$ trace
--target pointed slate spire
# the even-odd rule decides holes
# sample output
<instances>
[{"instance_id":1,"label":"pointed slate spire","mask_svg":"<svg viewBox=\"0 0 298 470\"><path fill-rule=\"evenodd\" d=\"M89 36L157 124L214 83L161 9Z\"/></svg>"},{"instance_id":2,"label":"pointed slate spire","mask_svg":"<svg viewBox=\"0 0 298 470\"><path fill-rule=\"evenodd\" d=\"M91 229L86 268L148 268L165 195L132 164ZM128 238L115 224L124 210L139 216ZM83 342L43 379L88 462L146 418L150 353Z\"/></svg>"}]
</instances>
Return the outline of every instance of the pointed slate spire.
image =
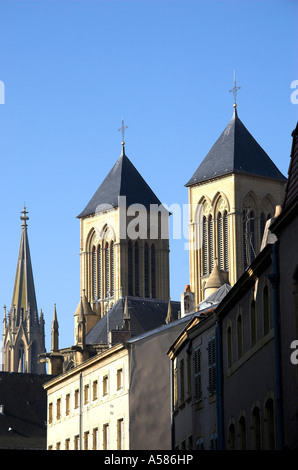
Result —
<instances>
[{"instance_id":1,"label":"pointed slate spire","mask_svg":"<svg viewBox=\"0 0 298 470\"><path fill-rule=\"evenodd\" d=\"M187 187L221 176L233 173L240 173L263 177L278 180L286 181L286 179L266 153L250 133L238 117L237 106L234 106L233 116L229 123L190 179L185 186Z\"/></svg>"},{"instance_id":2,"label":"pointed slate spire","mask_svg":"<svg viewBox=\"0 0 298 470\"><path fill-rule=\"evenodd\" d=\"M120 196L125 196L127 207L135 203L142 204L149 210L150 208L150 204L156 204L161 205L160 201L132 163L126 155L124 142L123 141L121 155L91 199L83 211L78 216L79 219L113 207L114 208L118 207Z\"/></svg>"},{"instance_id":3,"label":"pointed slate spire","mask_svg":"<svg viewBox=\"0 0 298 470\"><path fill-rule=\"evenodd\" d=\"M33 315L38 313L32 267L30 253L27 229L27 221L29 218L27 215L26 207L21 211L22 229L21 238L18 257L16 273L11 306L11 311L15 313L16 317L15 319L18 326L21 314L21 313L27 311L29 307Z\"/></svg>"}]
</instances>

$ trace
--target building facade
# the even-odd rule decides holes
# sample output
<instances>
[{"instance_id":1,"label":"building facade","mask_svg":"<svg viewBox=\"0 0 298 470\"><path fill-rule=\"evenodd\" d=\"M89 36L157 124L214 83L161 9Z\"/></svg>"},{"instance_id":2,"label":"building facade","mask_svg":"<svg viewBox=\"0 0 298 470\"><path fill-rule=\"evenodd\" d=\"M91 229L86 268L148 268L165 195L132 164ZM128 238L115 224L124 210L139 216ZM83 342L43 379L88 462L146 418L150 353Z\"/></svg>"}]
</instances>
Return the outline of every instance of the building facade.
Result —
<instances>
[{"instance_id":1,"label":"building facade","mask_svg":"<svg viewBox=\"0 0 298 470\"><path fill-rule=\"evenodd\" d=\"M45 384L48 398L47 420L48 424L47 450L170 450L171 446L171 418L169 385L171 377L168 358L166 353L169 346L188 322L188 317L173 321L152 331L121 342L53 379Z\"/></svg>"}]
</instances>

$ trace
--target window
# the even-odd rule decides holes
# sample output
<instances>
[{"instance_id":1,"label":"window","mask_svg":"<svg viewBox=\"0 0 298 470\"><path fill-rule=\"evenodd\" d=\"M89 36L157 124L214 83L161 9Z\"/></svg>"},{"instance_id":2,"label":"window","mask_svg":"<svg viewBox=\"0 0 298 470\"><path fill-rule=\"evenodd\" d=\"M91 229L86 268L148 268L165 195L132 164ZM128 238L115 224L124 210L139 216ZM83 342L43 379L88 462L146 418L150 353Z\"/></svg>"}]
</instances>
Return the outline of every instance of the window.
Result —
<instances>
[{"instance_id":1,"label":"window","mask_svg":"<svg viewBox=\"0 0 298 470\"><path fill-rule=\"evenodd\" d=\"M105 375L103 378L103 387L102 392L103 396L107 396L108 394L108 375Z\"/></svg>"},{"instance_id":2,"label":"window","mask_svg":"<svg viewBox=\"0 0 298 470\"><path fill-rule=\"evenodd\" d=\"M56 418L58 421L61 417L61 398L58 398L56 404Z\"/></svg>"},{"instance_id":3,"label":"window","mask_svg":"<svg viewBox=\"0 0 298 470\"><path fill-rule=\"evenodd\" d=\"M209 268L209 273L211 273L213 268L214 263L213 248L213 222L212 217L213 216L209 215L208 222L208 242Z\"/></svg>"},{"instance_id":4,"label":"window","mask_svg":"<svg viewBox=\"0 0 298 470\"><path fill-rule=\"evenodd\" d=\"M93 381L92 390L93 396L93 400L96 400L98 397L98 381L96 380Z\"/></svg>"},{"instance_id":5,"label":"window","mask_svg":"<svg viewBox=\"0 0 298 470\"><path fill-rule=\"evenodd\" d=\"M208 237L207 232L208 234L207 225L207 220L205 215L203 218L203 241L202 245L203 255L203 275L209 274L208 273L208 244L207 239L208 241Z\"/></svg>"},{"instance_id":6,"label":"window","mask_svg":"<svg viewBox=\"0 0 298 470\"><path fill-rule=\"evenodd\" d=\"M213 337L208 340L208 374L209 384L208 388L209 392L209 396L214 395L216 392L216 360L215 341L215 337Z\"/></svg>"},{"instance_id":7,"label":"window","mask_svg":"<svg viewBox=\"0 0 298 470\"><path fill-rule=\"evenodd\" d=\"M109 424L107 423L103 425L103 450L109 450Z\"/></svg>"},{"instance_id":8,"label":"window","mask_svg":"<svg viewBox=\"0 0 298 470\"><path fill-rule=\"evenodd\" d=\"M89 401L89 384L86 384L84 387L84 404L87 404Z\"/></svg>"},{"instance_id":9,"label":"window","mask_svg":"<svg viewBox=\"0 0 298 470\"><path fill-rule=\"evenodd\" d=\"M174 364L174 379L173 377L174 385L174 408L176 409L178 405L178 376L177 363L177 359L175 359Z\"/></svg>"},{"instance_id":10,"label":"window","mask_svg":"<svg viewBox=\"0 0 298 470\"><path fill-rule=\"evenodd\" d=\"M194 352L194 386L195 402L200 402L202 398L201 381L201 358L200 347L197 347Z\"/></svg>"},{"instance_id":11,"label":"window","mask_svg":"<svg viewBox=\"0 0 298 470\"><path fill-rule=\"evenodd\" d=\"M117 450L123 450L124 448L124 425L123 420L122 418L117 420Z\"/></svg>"},{"instance_id":12,"label":"window","mask_svg":"<svg viewBox=\"0 0 298 470\"><path fill-rule=\"evenodd\" d=\"M84 433L84 450L88 450L89 438L89 432L87 431L85 432Z\"/></svg>"},{"instance_id":13,"label":"window","mask_svg":"<svg viewBox=\"0 0 298 470\"><path fill-rule=\"evenodd\" d=\"M97 450L98 448L98 429L97 427L93 429L92 436L93 446L93 450Z\"/></svg>"},{"instance_id":14,"label":"window","mask_svg":"<svg viewBox=\"0 0 298 470\"><path fill-rule=\"evenodd\" d=\"M243 210L243 246L244 266L244 270L252 263L256 256L255 249L255 216L253 210Z\"/></svg>"},{"instance_id":15,"label":"window","mask_svg":"<svg viewBox=\"0 0 298 470\"><path fill-rule=\"evenodd\" d=\"M49 415L48 419L50 425L51 424L53 420L53 403L49 403Z\"/></svg>"},{"instance_id":16,"label":"window","mask_svg":"<svg viewBox=\"0 0 298 470\"><path fill-rule=\"evenodd\" d=\"M93 246L92 251L92 284L93 296L93 300L96 301L97 299L97 257L96 248L97 247Z\"/></svg>"},{"instance_id":17,"label":"window","mask_svg":"<svg viewBox=\"0 0 298 470\"><path fill-rule=\"evenodd\" d=\"M122 390L123 388L123 370L122 368L117 370L117 390Z\"/></svg>"},{"instance_id":18,"label":"window","mask_svg":"<svg viewBox=\"0 0 298 470\"><path fill-rule=\"evenodd\" d=\"M79 450L79 435L75 435L74 438L74 450Z\"/></svg>"},{"instance_id":19,"label":"window","mask_svg":"<svg viewBox=\"0 0 298 470\"><path fill-rule=\"evenodd\" d=\"M77 408L79 407L79 389L76 389L74 393L74 407Z\"/></svg>"},{"instance_id":20,"label":"window","mask_svg":"<svg viewBox=\"0 0 298 470\"><path fill-rule=\"evenodd\" d=\"M65 440L65 450L70 450L70 439L68 438L66 439Z\"/></svg>"},{"instance_id":21,"label":"window","mask_svg":"<svg viewBox=\"0 0 298 470\"><path fill-rule=\"evenodd\" d=\"M65 400L65 412L66 416L68 416L70 412L70 394L67 394Z\"/></svg>"}]
</instances>

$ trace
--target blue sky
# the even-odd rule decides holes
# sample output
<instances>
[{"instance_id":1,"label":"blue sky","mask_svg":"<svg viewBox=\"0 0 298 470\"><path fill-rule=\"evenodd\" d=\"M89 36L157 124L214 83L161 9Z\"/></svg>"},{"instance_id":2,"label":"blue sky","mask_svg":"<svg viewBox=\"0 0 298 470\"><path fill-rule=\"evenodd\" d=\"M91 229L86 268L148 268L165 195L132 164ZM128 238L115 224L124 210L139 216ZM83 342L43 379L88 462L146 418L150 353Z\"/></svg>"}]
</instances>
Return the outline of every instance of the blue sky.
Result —
<instances>
[{"instance_id":1,"label":"blue sky","mask_svg":"<svg viewBox=\"0 0 298 470\"><path fill-rule=\"evenodd\" d=\"M0 1L0 80L5 86L5 103L0 105L0 153L1 163L0 302L10 307L21 232L20 212L25 201L29 215L28 230L38 306L44 312L46 323L46 347L50 349L50 334L54 302L57 306L61 348L74 343L74 313L80 298L79 221L76 217L85 206L121 153L121 135L118 131L123 116L127 127L125 152L163 203L187 205L188 195L184 186L228 123L233 113L233 96L229 91L233 85L233 72L236 68L237 84L241 87L237 98L239 118L286 176L288 170L292 131L297 123L298 105L291 102L291 83L298 78L298 1L236 1L161 1L98 1L17 1ZM187 252L183 240L171 240L170 266L172 299L178 300L189 280Z\"/></svg>"}]
</instances>

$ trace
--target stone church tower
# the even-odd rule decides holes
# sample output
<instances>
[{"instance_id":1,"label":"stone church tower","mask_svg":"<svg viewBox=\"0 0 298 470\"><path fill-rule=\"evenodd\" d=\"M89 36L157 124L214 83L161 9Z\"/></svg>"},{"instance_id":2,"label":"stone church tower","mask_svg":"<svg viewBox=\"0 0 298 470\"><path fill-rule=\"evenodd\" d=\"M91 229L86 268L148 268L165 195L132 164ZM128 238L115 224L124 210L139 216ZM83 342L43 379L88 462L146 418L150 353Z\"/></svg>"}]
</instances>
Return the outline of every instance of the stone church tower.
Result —
<instances>
[{"instance_id":1,"label":"stone church tower","mask_svg":"<svg viewBox=\"0 0 298 470\"><path fill-rule=\"evenodd\" d=\"M45 349L44 319L42 311L38 314L31 259L30 254L27 227L28 213L25 206L21 217L22 223L22 228L18 259L13 293L10 312L4 306L3 333L2 371L15 372L32 373L45 374L45 364L38 363L38 354L44 353Z\"/></svg>"},{"instance_id":2,"label":"stone church tower","mask_svg":"<svg viewBox=\"0 0 298 470\"><path fill-rule=\"evenodd\" d=\"M83 211L79 214L80 224L81 296L90 304L93 314L89 311L86 316L86 332L121 298L128 296L165 300L169 300L169 249L168 222L169 214L156 196L126 155L124 142L122 142L122 152L119 158Z\"/></svg>"},{"instance_id":3,"label":"stone church tower","mask_svg":"<svg viewBox=\"0 0 298 470\"><path fill-rule=\"evenodd\" d=\"M276 207L283 202L286 179L239 119L235 102L233 116L229 123L186 185L189 192L190 218L190 239L192 243L190 250L190 286L195 295L196 304L203 301L208 293L224 284L233 285L259 252L266 221L275 215Z\"/></svg>"}]
</instances>

